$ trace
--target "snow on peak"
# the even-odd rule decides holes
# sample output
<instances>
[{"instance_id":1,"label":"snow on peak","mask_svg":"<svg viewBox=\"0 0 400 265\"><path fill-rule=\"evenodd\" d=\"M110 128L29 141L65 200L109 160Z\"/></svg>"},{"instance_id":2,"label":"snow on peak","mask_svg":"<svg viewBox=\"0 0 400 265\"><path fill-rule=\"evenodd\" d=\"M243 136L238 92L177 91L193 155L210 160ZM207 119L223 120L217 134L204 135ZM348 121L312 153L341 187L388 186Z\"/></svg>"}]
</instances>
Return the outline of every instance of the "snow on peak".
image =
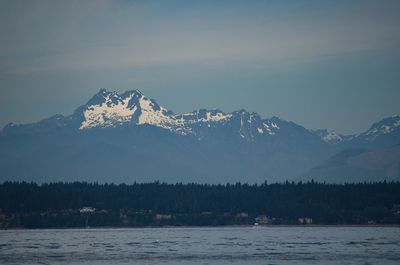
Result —
<instances>
[{"instance_id":1,"label":"snow on peak","mask_svg":"<svg viewBox=\"0 0 400 265\"><path fill-rule=\"evenodd\" d=\"M192 124L200 122L203 123L214 123L228 121L234 115L230 114L227 114L217 109L208 110L204 109L200 109L189 113L173 116L177 119L187 124Z\"/></svg>"},{"instance_id":2,"label":"snow on peak","mask_svg":"<svg viewBox=\"0 0 400 265\"><path fill-rule=\"evenodd\" d=\"M344 140L343 135L338 134L337 132L333 130L322 129L320 130L315 130L317 131L309 130L312 132L316 133L324 142L329 143L338 143L343 141Z\"/></svg>"},{"instance_id":3,"label":"snow on peak","mask_svg":"<svg viewBox=\"0 0 400 265\"><path fill-rule=\"evenodd\" d=\"M115 127L123 125L135 126L136 125L150 125L169 130L182 135L196 134L203 130L208 128L212 129L216 126L232 126L238 130L239 134L242 138L251 139L260 134L274 135L276 131L280 129L276 122L272 120L261 120L260 116L256 113L250 113L244 110L240 110L232 113L225 113L217 109L205 110L207 109L201 109L185 114L175 115L170 111L159 105L153 100L145 96L138 90L127 91L121 94L114 92L110 92L105 89L102 89L85 105L79 108L76 112L82 119L79 129Z\"/></svg>"},{"instance_id":4,"label":"snow on peak","mask_svg":"<svg viewBox=\"0 0 400 265\"><path fill-rule=\"evenodd\" d=\"M207 112L205 121L218 122L222 120L224 120L228 119L233 116L230 114L226 114L222 112Z\"/></svg>"},{"instance_id":5,"label":"snow on peak","mask_svg":"<svg viewBox=\"0 0 400 265\"><path fill-rule=\"evenodd\" d=\"M266 132L270 135L275 135L276 133L280 128L274 121L269 120L265 120L262 125L263 133L264 131Z\"/></svg>"},{"instance_id":6,"label":"snow on peak","mask_svg":"<svg viewBox=\"0 0 400 265\"><path fill-rule=\"evenodd\" d=\"M343 140L341 136L334 131L333 130L331 131L327 131L327 133L321 138L326 142L339 142Z\"/></svg>"},{"instance_id":7,"label":"snow on peak","mask_svg":"<svg viewBox=\"0 0 400 265\"><path fill-rule=\"evenodd\" d=\"M130 104L130 102L134 97L135 93L128 94L124 97L122 97L115 92L108 92L104 89L101 89L96 98L94 98L98 101L93 104L87 106L83 112L84 119L81 124L80 129L86 129L100 126L101 127L114 127L121 124L125 123L130 122L132 116L135 112L137 110L137 106L134 104Z\"/></svg>"},{"instance_id":8,"label":"snow on peak","mask_svg":"<svg viewBox=\"0 0 400 265\"><path fill-rule=\"evenodd\" d=\"M170 112L166 109L160 106L154 101L143 96L139 100L140 111L140 115L137 123L138 125L145 124L153 125L159 127L184 134L188 131L190 131L190 129L184 127L184 124L181 119L177 119L175 115L170 115Z\"/></svg>"},{"instance_id":9,"label":"snow on peak","mask_svg":"<svg viewBox=\"0 0 400 265\"><path fill-rule=\"evenodd\" d=\"M217 109L214 109L210 110L201 110L203 113L199 116L198 121L203 122L218 122L228 120L232 117L232 114L227 114Z\"/></svg>"},{"instance_id":10,"label":"snow on peak","mask_svg":"<svg viewBox=\"0 0 400 265\"><path fill-rule=\"evenodd\" d=\"M398 115L394 115L394 116L381 120L381 121L374 124L372 126L369 130L362 134L367 140L373 140L380 135L389 134L400 129L400 116Z\"/></svg>"},{"instance_id":11,"label":"snow on peak","mask_svg":"<svg viewBox=\"0 0 400 265\"><path fill-rule=\"evenodd\" d=\"M133 90L125 92L121 95L116 92L109 92L105 89L101 89L87 104L83 110L83 120L79 129L86 129L98 127L114 127L125 124L133 124L140 125L147 124L163 128L183 134L185 134L191 129L183 128L183 123L179 120L168 110L160 106L153 100L146 97L138 90Z\"/></svg>"}]
</instances>

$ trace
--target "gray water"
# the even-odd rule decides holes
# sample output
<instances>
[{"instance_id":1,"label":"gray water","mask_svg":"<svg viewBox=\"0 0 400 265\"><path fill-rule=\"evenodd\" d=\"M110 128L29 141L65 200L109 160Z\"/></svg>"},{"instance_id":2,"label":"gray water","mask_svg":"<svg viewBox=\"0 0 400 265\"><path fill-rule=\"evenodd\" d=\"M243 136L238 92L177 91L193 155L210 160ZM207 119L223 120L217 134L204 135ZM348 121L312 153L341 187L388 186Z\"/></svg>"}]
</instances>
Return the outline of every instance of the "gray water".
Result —
<instances>
[{"instance_id":1,"label":"gray water","mask_svg":"<svg viewBox=\"0 0 400 265\"><path fill-rule=\"evenodd\" d=\"M89 229L45 230L8 230L0 231L0 264L112 264L116 265L121 264L364 264L400 264L400 228L394 227L222 227L211 228L154 228L132 229Z\"/></svg>"}]
</instances>

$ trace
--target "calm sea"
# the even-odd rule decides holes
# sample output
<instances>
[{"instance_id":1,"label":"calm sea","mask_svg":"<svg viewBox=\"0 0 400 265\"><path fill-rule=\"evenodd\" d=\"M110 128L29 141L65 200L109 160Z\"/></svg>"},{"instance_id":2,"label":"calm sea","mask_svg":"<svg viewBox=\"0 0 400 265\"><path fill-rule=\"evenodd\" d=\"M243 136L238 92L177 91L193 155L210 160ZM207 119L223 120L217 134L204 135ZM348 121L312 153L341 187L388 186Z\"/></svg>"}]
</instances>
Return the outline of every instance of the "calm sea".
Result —
<instances>
[{"instance_id":1,"label":"calm sea","mask_svg":"<svg viewBox=\"0 0 400 265\"><path fill-rule=\"evenodd\" d=\"M132 229L88 229L44 230L8 230L0 231L0 264L111 264L115 265L122 264L364 264L400 264L400 228L393 227L224 227L215 227L211 228L154 228Z\"/></svg>"}]
</instances>

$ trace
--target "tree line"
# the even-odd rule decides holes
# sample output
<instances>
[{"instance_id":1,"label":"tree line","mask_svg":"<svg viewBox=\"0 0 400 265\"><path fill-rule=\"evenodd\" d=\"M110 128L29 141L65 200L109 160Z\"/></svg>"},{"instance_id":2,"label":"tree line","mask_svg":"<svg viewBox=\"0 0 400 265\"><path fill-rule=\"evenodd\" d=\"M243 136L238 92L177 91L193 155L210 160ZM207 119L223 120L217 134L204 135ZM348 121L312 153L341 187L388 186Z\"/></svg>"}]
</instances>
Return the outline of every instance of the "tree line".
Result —
<instances>
[{"instance_id":1,"label":"tree line","mask_svg":"<svg viewBox=\"0 0 400 265\"><path fill-rule=\"evenodd\" d=\"M379 223L400 223L399 213L400 197L400 182L388 182L345 184L325 184L312 181L305 183L288 182L269 184L265 183L252 185L244 183L213 185L208 184L182 183L171 184L156 182L152 183L116 184L105 184L78 182L66 183L46 183L42 184L22 182L5 182L0 185L0 211L6 223L18 222L23 227L25 218L36 216L31 226L35 227L35 220L41 216L63 216L64 221L52 221L55 222L74 223L70 218L75 218L81 222L82 216L78 211L84 207L92 207L96 209L97 217L108 221L99 221L99 225L152 225L156 223L187 225L198 224L199 220L206 220L204 224L222 224L253 223L258 216L266 216L277 223L295 223L301 217L311 218L315 224L362 224L370 222Z\"/></svg>"}]
</instances>

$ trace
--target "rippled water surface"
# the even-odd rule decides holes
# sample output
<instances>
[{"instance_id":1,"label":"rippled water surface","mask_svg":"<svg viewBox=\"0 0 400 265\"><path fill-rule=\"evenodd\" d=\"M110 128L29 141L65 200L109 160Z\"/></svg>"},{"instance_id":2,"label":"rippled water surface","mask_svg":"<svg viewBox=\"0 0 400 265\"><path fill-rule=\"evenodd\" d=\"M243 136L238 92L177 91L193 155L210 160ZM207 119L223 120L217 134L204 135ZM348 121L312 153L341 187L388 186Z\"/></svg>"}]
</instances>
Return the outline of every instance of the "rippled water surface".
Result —
<instances>
[{"instance_id":1,"label":"rippled water surface","mask_svg":"<svg viewBox=\"0 0 400 265\"><path fill-rule=\"evenodd\" d=\"M400 264L400 228L394 227L228 227L221 228L154 228L132 229L92 229L60 230L8 230L0 231L0 264L156 264L364 264Z\"/></svg>"}]
</instances>

